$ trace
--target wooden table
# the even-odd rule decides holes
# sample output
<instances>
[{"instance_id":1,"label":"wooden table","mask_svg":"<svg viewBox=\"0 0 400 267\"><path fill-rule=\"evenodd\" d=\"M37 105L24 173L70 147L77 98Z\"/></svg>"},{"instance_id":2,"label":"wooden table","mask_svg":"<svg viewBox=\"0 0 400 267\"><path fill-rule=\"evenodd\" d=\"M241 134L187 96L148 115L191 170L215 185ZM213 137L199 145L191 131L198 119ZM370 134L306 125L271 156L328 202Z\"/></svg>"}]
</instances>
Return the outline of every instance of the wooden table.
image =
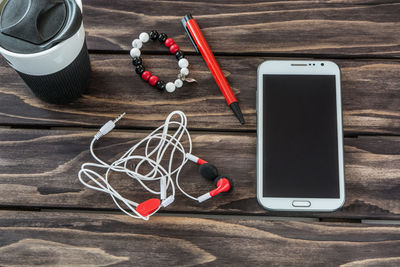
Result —
<instances>
[{"instance_id":1,"label":"wooden table","mask_svg":"<svg viewBox=\"0 0 400 267\"><path fill-rule=\"evenodd\" d=\"M72 104L61 106L46 104L34 97L15 72L0 59L0 265L77 265L126 266L191 265L211 263L217 265L338 265L352 266L400 265L400 4L393 1L281 1L269 2L247 1L177 1L85 0L84 5L84 20L93 71L93 80L86 95ZM263 210L256 201L256 118L255 99L257 66L266 59L318 58L333 60L341 67L345 142L346 202L341 210L331 213L274 213ZM128 113L115 130L97 145L98 154L110 161L162 122L168 113L178 108L187 114L194 141L194 151L216 165L222 172L231 174L235 181L235 194L198 204L179 195L175 203L147 222L135 220L121 214L115 207L109 196L83 187L76 178L81 163L92 160L87 147L93 135L102 124L123 112ZM161 94L141 81L133 70L128 52L132 38L152 28L167 33L178 42L190 59L192 76L198 80L173 94ZM247 123L241 127L225 102L202 58L196 54L180 23L180 19L189 12L195 16L241 104ZM165 79L176 76L176 60L160 45L147 45L144 50L146 65ZM182 175L182 186L194 195L211 186L196 173L196 165L187 165ZM130 180L116 177L114 185L128 198L145 199L149 197Z\"/></svg>"}]
</instances>

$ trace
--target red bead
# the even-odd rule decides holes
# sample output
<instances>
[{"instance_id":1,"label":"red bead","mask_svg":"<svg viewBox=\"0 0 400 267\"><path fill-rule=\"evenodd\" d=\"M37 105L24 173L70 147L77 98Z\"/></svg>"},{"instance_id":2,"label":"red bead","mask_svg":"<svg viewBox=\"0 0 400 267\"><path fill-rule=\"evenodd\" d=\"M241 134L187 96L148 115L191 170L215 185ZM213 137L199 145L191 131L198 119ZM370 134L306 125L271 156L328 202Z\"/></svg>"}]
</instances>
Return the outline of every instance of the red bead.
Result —
<instances>
[{"instance_id":1,"label":"red bead","mask_svg":"<svg viewBox=\"0 0 400 267\"><path fill-rule=\"evenodd\" d=\"M170 51L173 55L174 54L178 51L179 51L180 48L179 47L177 44L174 44L170 46Z\"/></svg>"},{"instance_id":2,"label":"red bead","mask_svg":"<svg viewBox=\"0 0 400 267\"><path fill-rule=\"evenodd\" d=\"M143 75L141 76L144 81L148 81L151 76L151 73L149 71L145 71L141 74Z\"/></svg>"},{"instance_id":3,"label":"red bead","mask_svg":"<svg viewBox=\"0 0 400 267\"><path fill-rule=\"evenodd\" d=\"M165 43L164 43L166 47L170 47L171 46L175 43L173 39L171 38L167 38L169 39L166 39Z\"/></svg>"},{"instance_id":4,"label":"red bead","mask_svg":"<svg viewBox=\"0 0 400 267\"><path fill-rule=\"evenodd\" d=\"M159 79L158 77L153 75L153 76L150 77L148 81L152 86L155 86Z\"/></svg>"}]
</instances>

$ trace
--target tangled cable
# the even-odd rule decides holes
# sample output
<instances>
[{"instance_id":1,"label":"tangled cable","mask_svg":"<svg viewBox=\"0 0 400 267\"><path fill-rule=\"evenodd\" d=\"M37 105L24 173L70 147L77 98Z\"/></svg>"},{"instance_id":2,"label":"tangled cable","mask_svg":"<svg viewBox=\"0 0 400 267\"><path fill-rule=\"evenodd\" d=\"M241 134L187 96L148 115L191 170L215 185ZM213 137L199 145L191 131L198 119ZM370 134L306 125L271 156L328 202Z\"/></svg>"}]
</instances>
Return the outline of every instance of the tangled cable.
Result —
<instances>
[{"instance_id":1,"label":"tangled cable","mask_svg":"<svg viewBox=\"0 0 400 267\"><path fill-rule=\"evenodd\" d=\"M179 185L179 175L182 169L188 160L187 154L191 155L192 147L192 143L190 135L187 129L187 119L185 114L180 111L174 111L168 115L164 124L159 127L132 147L124 154L120 158L109 164L98 158L93 149L94 143L113 129L115 125L125 114L121 114L118 118L113 121L108 121L96 134L90 144L90 151L92 156L98 163L83 163L78 174L80 182L89 188L109 194L118 208L126 214L134 218L147 220L162 207L166 207L174 201L175 195L175 185L185 195L194 200L200 200L185 192ZM160 200L156 199L151 199L139 204L122 196L117 190L110 185L109 178L111 172L124 173L141 184L141 186L152 194L160 195ZM148 182L153 182L160 181L160 189L156 190L149 187ZM180 142L185 136L188 141L186 147ZM93 169L96 168L104 169L105 173L103 175ZM144 149L144 153L139 154L138 149ZM135 162L137 162L132 169L128 168ZM142 168L145 167L150 170L143 172ZM176 130L171 131L170 127L177 127ZM173 116L177 116L179 120L173 120ZM177 167L172 166L178 163ZM173 178L175 176L175 184L174 183Z\"/></svg>"}]
</instances>

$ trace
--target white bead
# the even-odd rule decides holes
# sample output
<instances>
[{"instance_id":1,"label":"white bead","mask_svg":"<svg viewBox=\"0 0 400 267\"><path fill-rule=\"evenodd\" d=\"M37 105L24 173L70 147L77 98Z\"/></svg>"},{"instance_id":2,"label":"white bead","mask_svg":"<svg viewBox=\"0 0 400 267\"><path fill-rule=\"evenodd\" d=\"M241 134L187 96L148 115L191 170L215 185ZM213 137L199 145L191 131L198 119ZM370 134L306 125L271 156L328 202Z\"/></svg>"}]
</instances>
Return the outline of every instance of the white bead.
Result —
<instances>
[{"instance_id":1,"label":"white bead","mask_svg":"<svg viewBox=\"0 0 400 267\"><path fill-rule=\"evenodd\" d=\"M180 79L176 79L174 83L176 88L181 88L183 85L183 81Z\"/></svg>"},{"instance_id":2,"label":"white bead","mask_svg":"<svg viewBox=\"0 0 400 267\"><path fill-rule=\"evenodd\" d=\"M187 68L189 65L189 63L187 59L183 58L179 60L178 63L179 67L182 68Z\"/></svg>"},{"instance_id":3,"label":"white bead","mask_svg":"<svg viewBox=\"0 0 400 267\"><path fill-rule=\"evenodd\" d=\"M140 57L141 53L139 49L137 48L132 48L130 51L130 55L132 58L136 57Z\"/></svg>"},{"instance_id":4,"label":"white bead","mask_svg":"<svg viewBox=\"0 0 400 267\"><path fill-rule=\"evenodd\" d=\"M166 87L165 87L167 92L171 93L174 92L176 87L175 87L174 83L170 82L169 81L166 85Z\"/></svg>"},{"instance_id":5,"label":"white bead","mask_svg":"<svg viewBox=\"0 0 400 267\"><path fill-rule=\"evenodd\" d=\"M145 32L143 32L139 35L139 38L143 43L147 43L149 40L149 34Z\"/></svg>"},{"instance_id":6,"label":"white bead","mask_svg":"<svg viewBox=\"0 0 400 267\"><path fill-rule=\"evenodd\" d=\"M136 39L132 41L132 46L133 48L137 48L139 49L141 48L143 44L141 40L137 39Z\"/></svg>"},{"instance_id":7,"label":"white bead","mask_svg":"<svg viewBox=\"0 0 400 267\"><path fill-rule=\"evenodd\" d=\"M180 73L186 76L190 73L189 72L188 68L181 68Z\"/></svg>"}]
</instances>

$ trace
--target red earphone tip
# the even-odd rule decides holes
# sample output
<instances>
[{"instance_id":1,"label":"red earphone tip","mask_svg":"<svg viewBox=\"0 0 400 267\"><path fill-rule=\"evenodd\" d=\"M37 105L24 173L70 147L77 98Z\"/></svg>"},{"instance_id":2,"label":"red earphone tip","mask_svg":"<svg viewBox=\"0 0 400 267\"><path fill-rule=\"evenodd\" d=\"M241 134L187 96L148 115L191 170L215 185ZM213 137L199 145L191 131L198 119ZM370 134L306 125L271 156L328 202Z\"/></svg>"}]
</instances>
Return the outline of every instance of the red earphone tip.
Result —
<instances>
[{"instance_id":1,"label":"red earphone tip","mask_svg":"<svg viewBox=\"0 0 400 267\"><path fill-rule=\"evenodd\" d=\"M197 164L201 165L207 163L208 163L208 162L200 158L199 158L197 162Z\"/></svg>"},{"instance_id":2,"label":"red earphone tip","mask_svg":"<svg viewBox=\"0 0 400 267\"><path fill-rule=\"evenodd\" d=\"M221 188L221 192L228 192L231 188L231 183L230 179L229 179L225 177L221 177L217 182L217 188Z\"/></svg>"},{"instance_id":3,"label":"red earphone tip","mask_svg":"<svg viewBox=\"0 0 400 267\"><path fill-rule=\"evenodd\" d=\"M228 177L224 175L220 176L216 179L216 184L217 188L209 192L210 196L212 197L218 194L222 193L226 193L231 192L233 188L233 184L232 180Z\"/></svg>"},{"instance_id":4,"label":"red earphone tip","mask_svg":"<svg viewBox=\"0 0 400 267\"><path fill-rule=\"evenodd\" d=\"M162 202L158 199L153 198L145 201L141 203L137 206L136 211L143 216L147 216L157 210L161 203Z\"/></svg>"}]
</instances>

